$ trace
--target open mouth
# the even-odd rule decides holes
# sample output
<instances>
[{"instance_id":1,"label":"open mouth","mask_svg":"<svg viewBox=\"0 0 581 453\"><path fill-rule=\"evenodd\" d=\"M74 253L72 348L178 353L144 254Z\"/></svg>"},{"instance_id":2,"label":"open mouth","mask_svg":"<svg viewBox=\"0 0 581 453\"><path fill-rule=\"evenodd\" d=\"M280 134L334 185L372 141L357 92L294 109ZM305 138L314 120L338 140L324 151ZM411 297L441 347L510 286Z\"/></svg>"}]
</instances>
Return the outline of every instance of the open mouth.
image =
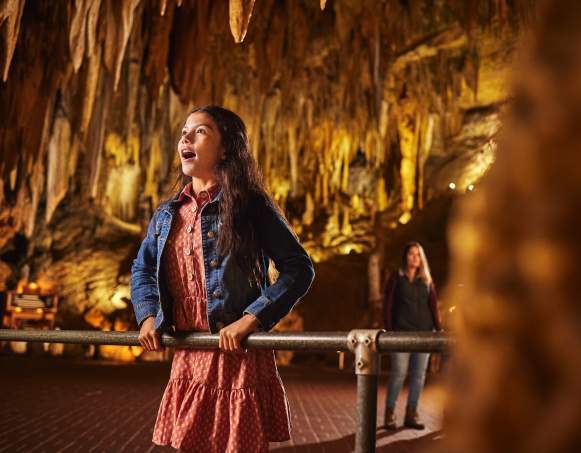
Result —
<instances>
[{"instance_id":1,"label":"open mouth","mask_svg":"<svg viewBox=\"0 0 581 453\"><path fill-rule=\"evenodd\" d=\"M196 157L196 153L192 151L187 150L183 150L181 155L183 160L190 160Z\"/></svg>"}]
</instances>

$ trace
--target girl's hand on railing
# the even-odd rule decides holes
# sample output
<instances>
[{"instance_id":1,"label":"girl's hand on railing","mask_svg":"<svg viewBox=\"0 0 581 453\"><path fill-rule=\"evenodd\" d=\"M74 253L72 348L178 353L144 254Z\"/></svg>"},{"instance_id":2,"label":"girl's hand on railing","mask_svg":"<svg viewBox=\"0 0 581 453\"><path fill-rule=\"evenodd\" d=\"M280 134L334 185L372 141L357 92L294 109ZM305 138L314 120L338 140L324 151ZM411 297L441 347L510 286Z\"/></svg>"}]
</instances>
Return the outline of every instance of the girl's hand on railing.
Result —
<instances>
[{"instance_id":1,"label":"girl's hand on railing","mask_svg":"<svg viewBox=\"0 0 581 453\"><path fill-rule=\"evenodd\" d=\"M240 344L243 339L258 328L259 323L257 318L250 314L245 314L242 318L223 328L219 332L220 337L219 340L219 348L224 351L231 352L237 351L238 352L242 350Z\"/></svg>"},{"instance_id":2,"label":"girl's hand on railing","mask_svg":"<svg viewBox=\"0 0 581 453\"><path fill-rule=\"evenodd\" d=\"M139 333L138 340L145 350L150 351L163 351L164 349L161 345L159 332L156 332L154 323L156 317L150 316L143 321L141 328Z\"/></svg>"}]
</instances>

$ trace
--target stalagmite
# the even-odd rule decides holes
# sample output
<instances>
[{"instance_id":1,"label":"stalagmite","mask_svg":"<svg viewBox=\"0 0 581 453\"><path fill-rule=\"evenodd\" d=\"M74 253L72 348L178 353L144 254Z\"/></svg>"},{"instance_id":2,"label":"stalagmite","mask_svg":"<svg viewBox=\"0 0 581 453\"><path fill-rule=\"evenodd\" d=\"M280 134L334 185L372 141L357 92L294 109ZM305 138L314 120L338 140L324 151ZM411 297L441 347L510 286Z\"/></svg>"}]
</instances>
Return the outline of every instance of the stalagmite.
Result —
<instances>
[{"instance_id":1,"label":"stalagmite","mask_svg":"<svg viewBox=\"0 0 581 453\"><path fill-rule=\"evenodd\" d=\"M389 201L387 196L384 178L380 178L376 187L376 210L379 212L385 210L388 206Z\"/></svg>"},{"instance_id":2,"label":"stalagmite","mask_svg":"<svg viewBox=\"0 0 581 453\"><path fill-rule=\"evenodd\" d=\"M302 224L306 226L310 226L313 223L314 219L314 204L313 199L310 193L307 193L305 199L305 210L302 217Z\"/></svg>"},{"instance_id":3,"label":"stalagmite","mask_svg":"<svg viewBox=\"0 0 581 453\"><path fill-rule=\"evenodd\" d=\"M343 206L342 209L343 218L341 228L341 234L346 237L349 237L352 233L352 227L350 221L350 211L349 206Z\"/></svg>"}]
</instances>

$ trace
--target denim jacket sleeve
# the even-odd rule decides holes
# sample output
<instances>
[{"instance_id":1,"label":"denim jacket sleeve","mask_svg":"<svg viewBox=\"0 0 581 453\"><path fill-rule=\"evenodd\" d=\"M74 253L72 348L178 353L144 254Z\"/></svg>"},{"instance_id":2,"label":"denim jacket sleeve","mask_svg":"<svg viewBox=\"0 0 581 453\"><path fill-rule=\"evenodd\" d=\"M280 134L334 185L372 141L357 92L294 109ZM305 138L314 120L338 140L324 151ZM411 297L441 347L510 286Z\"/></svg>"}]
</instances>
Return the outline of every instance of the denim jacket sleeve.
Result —
<instances>
[{"instance_id":1,"label":"denim jacket sleeve","mask_svg":"<svg viewBox=\"0 0 581 453\"><path fill-rule=\"evenodd\" d=\"M282 216L274 207L265 204L260 211L257 231L262 249L267 256L273 260L279 275L275 283L266 288L260 297L250 304L244 311L257 317L263 330L268 331L282 318L288 313L298 301L308 290L314 278L314 268L311 260L296 236Z\"/></svg>"},{"instance_id":2,"label":"denim jacket sleeve","mask_svg":"<svg viewBox=\"0 0 581 453\"><path fill-rule=\"evenodd\" d=\"M142 321L150 316L156 316L160 307L159 294L157 282L157 240L156 233L157 211L153 216L148 226L146 235L141 244L136 258L133 262L131 272L131 299L138 325L141 326Z\"/></svg>"}]
</instances>

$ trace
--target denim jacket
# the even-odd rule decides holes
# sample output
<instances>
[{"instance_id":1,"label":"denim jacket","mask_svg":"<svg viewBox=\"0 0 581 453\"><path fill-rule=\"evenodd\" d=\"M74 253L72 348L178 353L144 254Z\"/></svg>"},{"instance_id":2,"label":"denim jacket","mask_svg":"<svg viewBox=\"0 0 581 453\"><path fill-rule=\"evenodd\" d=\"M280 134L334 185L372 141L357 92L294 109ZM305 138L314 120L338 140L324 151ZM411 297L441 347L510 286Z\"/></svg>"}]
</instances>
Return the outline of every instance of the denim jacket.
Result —
<instances>
[{"instance_id":1,"label":"denim jacket","mask_svg":"<svg viewBox=\"0 0 581 453\"><path fill-rule=\"evenodd\" d=\"M216 333L224 326L240 318L247 312L258 318L261 330L269 331L296 303L308 290L314 278L313 264L287 223L274 208L264 205L259 211L257 223L257 235L261 248L259 261L263 277L260 286L253 284L247 275L243 273L231 255L220 256L217 249L217 241L220 230L219 206L222 192L201 209L201 228L207 303L207 315L210 332ZM173 304L160 270L161 259L177 207L177 195L173 200L161 204L153 215L132 267L131 288L131 299L138 324L150 316L155 316L155 327L157 331L171 330L173 323ZM267 279L270 258L279 273L278 280L269 286Z\"/></svg>"}]
</instances>

